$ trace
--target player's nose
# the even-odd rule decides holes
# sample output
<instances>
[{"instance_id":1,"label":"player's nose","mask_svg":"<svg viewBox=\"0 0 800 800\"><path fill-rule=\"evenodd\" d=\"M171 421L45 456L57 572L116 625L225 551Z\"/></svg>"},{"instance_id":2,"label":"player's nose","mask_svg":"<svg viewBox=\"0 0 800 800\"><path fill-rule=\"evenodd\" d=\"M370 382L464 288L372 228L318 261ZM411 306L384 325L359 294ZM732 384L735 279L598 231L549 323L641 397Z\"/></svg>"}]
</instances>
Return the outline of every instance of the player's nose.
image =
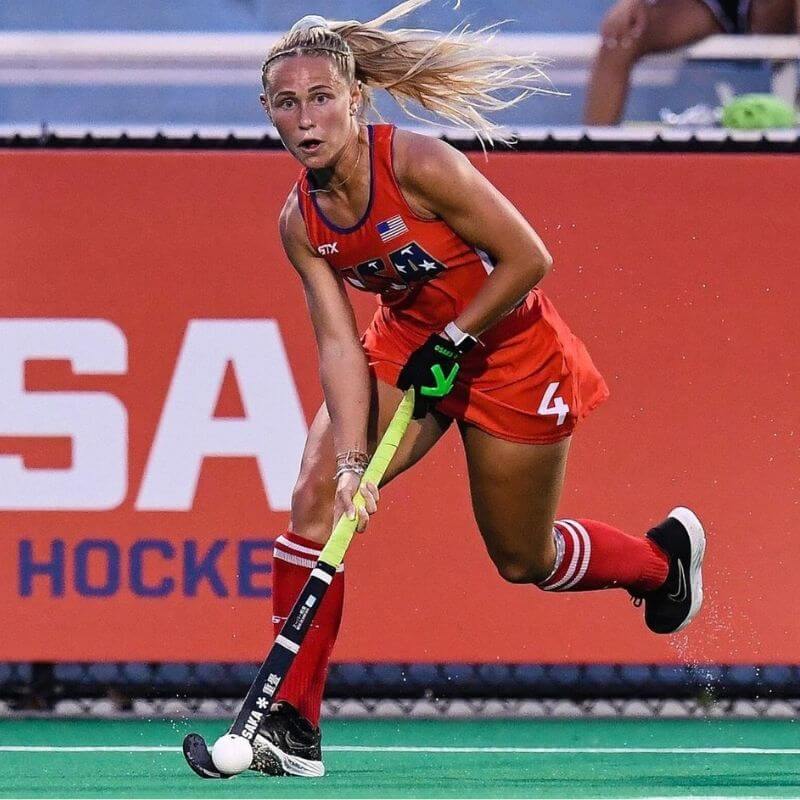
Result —
<instances>
[{"instance_id":1,"label":"player's nose","mask_svg":"<svg viewBox=\"0 0 800 800\"><path fill-rule=\"evenodd\" d=\"M315 127L315 123L308 107L306 106L301 106L300 110L299 121L298 123L300 128L305 131Z\"/></svg>"}]
</instances>

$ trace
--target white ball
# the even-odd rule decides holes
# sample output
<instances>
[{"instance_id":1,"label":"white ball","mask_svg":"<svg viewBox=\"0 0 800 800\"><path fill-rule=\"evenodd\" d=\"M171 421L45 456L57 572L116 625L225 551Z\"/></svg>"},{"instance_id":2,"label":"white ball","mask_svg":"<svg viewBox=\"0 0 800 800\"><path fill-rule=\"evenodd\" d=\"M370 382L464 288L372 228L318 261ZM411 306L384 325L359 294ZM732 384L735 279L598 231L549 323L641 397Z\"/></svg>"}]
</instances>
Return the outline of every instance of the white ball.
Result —
<instances>
[{"instance_id":1,"label":"white ball","mask_svg":"<svg viewBox=\"0 0 800 800\"><path fill-rule=\"evenodd\" d=\"M244 771L250 767L253 757L253 750L250 742L242 736L228 733L219 738L213 746L211 755L215 767L222 773L229 775L234 775Z\"/></svg>"}]
</instances>

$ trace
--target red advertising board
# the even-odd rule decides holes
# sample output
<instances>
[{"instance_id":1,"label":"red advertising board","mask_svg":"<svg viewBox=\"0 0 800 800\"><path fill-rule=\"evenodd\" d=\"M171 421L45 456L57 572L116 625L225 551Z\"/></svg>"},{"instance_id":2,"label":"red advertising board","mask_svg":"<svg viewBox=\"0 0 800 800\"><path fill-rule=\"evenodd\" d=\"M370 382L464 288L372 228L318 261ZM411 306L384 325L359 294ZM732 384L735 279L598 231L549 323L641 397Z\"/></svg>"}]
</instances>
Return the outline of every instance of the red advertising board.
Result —
<instances>
[{"instance_id":1,"label":"red advertising board","mask_svg":"<svg viewBox=\"0 0 800 800\"><path fill-rule=\"evenodd\" d=\"M307 426L321 400L314 345L301 288L279 247L276 218L298 169L287 155L272 152L6 151L0 153L0 631L0 660L260 660L270 639L270 546L287 524L289 499ZM577 429L560 513L604 519L640 533L677 503L696 507L708 528L707 604L687 633L667 638L649 634L623 591L554 596L502 582L486 556L470 510L464 460L453 430L425 460L387 488L371 530L348 553L345 621L335 655L340 661L669 662L763 663L800 661L800 629L793 605L800 592L795 531L800 521L799 347L796 202L800 163L793 157L741 155L501 154L473 160L537 227L556 259L543 287L588 347L611 388L612 398ZM359 321L366 324L375 300L354 293Z\"/></svg>"}]
</instances>

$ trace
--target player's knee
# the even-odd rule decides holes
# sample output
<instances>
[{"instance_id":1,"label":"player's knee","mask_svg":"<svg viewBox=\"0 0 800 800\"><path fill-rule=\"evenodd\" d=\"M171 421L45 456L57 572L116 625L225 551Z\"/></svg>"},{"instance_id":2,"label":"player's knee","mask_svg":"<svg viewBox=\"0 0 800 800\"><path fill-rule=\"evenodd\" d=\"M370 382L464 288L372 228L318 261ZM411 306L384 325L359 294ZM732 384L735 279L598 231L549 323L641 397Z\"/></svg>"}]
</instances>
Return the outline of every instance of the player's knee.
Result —
<instances>
[{"instance_id":1,"label":"player's knee","mask_svg":"<svg viewBox=\"0 0 800 800\"><path fill-rule=\"evenodd\" d=\"M499 573L503 579L510 583L521 584L539 583L547 578L552 568L552 563L548 563L545 558L539 557L535 554L527 554L523 555L511 555L496 557L494 561Z\"/></svg>"},{"instance_id":2,"label":"player's knee","mask_svg":"<svg viewBox=\"0 0 800 800\"><path fill-rule=\"evenodd\" d=\"M552 535L552 523L539 531L529 529L521 540L525 542L524 547L504 548L494 548L490 550L492 559L502 578L508 582L518 584L541 583L551 574L556 556L556 550Z\"/></svg>"},{"instance_id":3,"label":"player's knee","mask_svg":"<svg viewBox=\"0 0 800 800\"><path fill-rule=\"evenodd\" d=\"M529 569L527 564L522 560L510 560L495 561L495 564L500 575L504 580L510 583L517 584L531 583L532 581L529 575Z\"/></svg>"}]
</instances>

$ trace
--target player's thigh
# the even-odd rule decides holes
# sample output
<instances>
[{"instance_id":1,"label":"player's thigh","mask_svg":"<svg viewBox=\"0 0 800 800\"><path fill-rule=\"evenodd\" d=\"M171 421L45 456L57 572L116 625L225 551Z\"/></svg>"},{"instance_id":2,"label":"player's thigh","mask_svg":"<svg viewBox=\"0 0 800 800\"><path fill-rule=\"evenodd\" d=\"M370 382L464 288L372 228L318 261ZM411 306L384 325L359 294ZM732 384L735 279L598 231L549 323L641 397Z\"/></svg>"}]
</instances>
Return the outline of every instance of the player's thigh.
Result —
<instances>
[{"instance_id":1,"label":"player's thigh","mask_svg":"<svg viewBox=\"0 0 800 800\"><path fill-rule=\"evenodd\" d=\"M304 537L317 541L326 541L331 531L335 485L333 478L336 468L336 459L330 417L324 403L317 413L309 430L302 458L299 476L293 493L291 515L291 529ZM412 420L380 484L386 484L425 455L447 429L451 419L435 413L418 420ZM372 395L368 428L368 450L372 452L389 424L403 396L403 391L372 377Z\"/></svg>"},{"instance_id":2,"label":"player's thigh","mask_svg":"<svg viewBox=\"0 0 800 800\"><path fill-rule=\"evenodd\" d=\"M722 27L708 6L701 0L658 0L647 6L647 22L636 49L642 54L670 51L690 44L722 31Z\"/></svg>"},{"instance_id":3,"label":"player's thigh","mask_svg":"<svg viewBox=\"0 0 800 800\"><path fill-rule=\"evenodd\" d=\"M795 32L798 28L797 13L800 8L800 0L752 0L749 12L750 31L755 34L785 34Z\"/></svg>"},{"instance_id":4,"label":"player's thigh","mask_svg":"<svg viewBox=\"0 0 800 800\"><path fill-rule=\"evenodd\" d=\"M460 429L466 453L474 514L489 554L502 576L513 582L532 582L542 580L549 574L555 556L552 528L562 490L570 441L569 437L552 444L526 444L502 440L470 424L461 424Z\"/></svg>"}]
</instances>

